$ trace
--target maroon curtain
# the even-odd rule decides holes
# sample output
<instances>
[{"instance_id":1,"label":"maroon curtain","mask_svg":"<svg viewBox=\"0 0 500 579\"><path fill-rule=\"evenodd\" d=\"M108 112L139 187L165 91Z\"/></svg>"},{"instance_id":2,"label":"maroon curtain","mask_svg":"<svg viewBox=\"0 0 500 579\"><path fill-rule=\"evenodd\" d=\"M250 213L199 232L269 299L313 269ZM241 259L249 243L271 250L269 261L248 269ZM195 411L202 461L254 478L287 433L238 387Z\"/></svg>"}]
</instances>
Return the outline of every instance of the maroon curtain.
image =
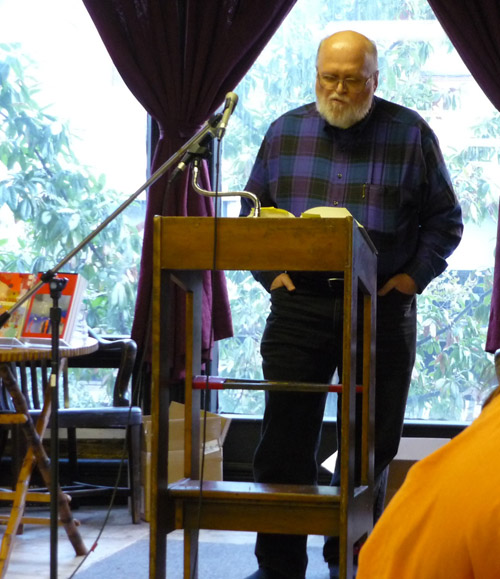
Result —
<instances>
[{"instance_id":1,"label":"maroon curtain","mask_svg":"<svg viewBox=\"0 0 500 579\"><path fill-rule=\"evenodd\" d=\"M455 0L451 2L447 0L429 0L429 3L448 36L473 76L495 107L500 111L500 0ZM487 338L485 350L492 353L500 348L500 227L497 234L497 243L492 300Z\"/></svg>"},{"instance_id":2,"label":"maroon curtain","mask_svg":"<svg viewBox=\"0 0 500 579\"><path fill-rule=\"evenodd\" d=\"M115 65L128 87L158 124L160 135L151 169L151 174L176 152L222 104L226 93L233 89L245 74L297 0L83 0ZM140 279L132 335L142 350L147 342L147 337L152 281L152 220L154 215L213 216L212 200L192 192L186 172L167 189L168 174L149 188ZM232 335L230 311L223 273L219 271L213 279L208 271L204 281L202 346L206 355L211 346L212 302L214 306L213 327L215 340ZM180 369L183 352L183 308L176 308L176 362ZM210 188L207 172L203 170L199 185Z\"/></svg>"}]
</instances>

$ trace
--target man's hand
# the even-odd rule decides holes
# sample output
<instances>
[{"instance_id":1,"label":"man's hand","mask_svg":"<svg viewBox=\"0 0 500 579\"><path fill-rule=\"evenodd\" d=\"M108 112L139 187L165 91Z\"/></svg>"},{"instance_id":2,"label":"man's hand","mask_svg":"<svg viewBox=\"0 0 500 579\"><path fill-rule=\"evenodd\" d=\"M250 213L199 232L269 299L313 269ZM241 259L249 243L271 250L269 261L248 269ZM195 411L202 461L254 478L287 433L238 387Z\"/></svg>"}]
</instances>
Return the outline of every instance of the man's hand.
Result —
<instances>
[{"instance_id":1,"label":"man's hand","mask_svg":"<svg viewBox=\"0 0 500 579\"><path fill-rule=\"evenodd\" d=\"M275 278L272 283L270 287L270 291L284 286L289 292L295 291L295 287L291 279L287 273L282 273Z\"/></svg>"},{"instance_id":2,"label":"man's hand","mask_svg":"<svg viewBox=\"0 0 500 579\"><path fill-rule=\"evenodd\" d=\"M378 296L384 296L392 290L395 289L400 292L404 294L411 295L415 295L418 289L416 284L414 280L408 274L402 273L396 275L389 279L386 283L378 292Z\"/></svg>"}]
</instances>

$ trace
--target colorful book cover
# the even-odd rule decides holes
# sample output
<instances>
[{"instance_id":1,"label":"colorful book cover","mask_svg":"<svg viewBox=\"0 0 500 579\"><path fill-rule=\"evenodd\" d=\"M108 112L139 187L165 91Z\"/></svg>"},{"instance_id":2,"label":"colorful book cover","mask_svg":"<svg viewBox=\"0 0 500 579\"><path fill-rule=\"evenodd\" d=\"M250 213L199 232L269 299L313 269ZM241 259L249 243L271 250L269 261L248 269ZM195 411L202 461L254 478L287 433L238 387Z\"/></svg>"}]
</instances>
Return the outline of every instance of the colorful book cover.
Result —
<instances>
[{"instance_id":1,"label":"colorful book cover","mask_svg":"<svg viewBox=\"0 0 500 579\"><path fill-rule=\"evenodd\" d=\"M0 314L10 310L27 291L36 283L37 279L36 274L20 273L0 272ZM30 299L13 312L8 320L0 329L0 340L4 342L10 340L20 339L24 324L27 310Z\"/></svg>"},{"instance_id":2,"label":"colorful book cover","mask_svg":"<svg viewBox=\"0 0 500 579\"><path fill-rule=\"evenodd\" d=\"M50 311L53 305L49 284L45 283L31 299L25 320L24 328L21 335L23 341L29 344L34 343L38 344L50 341L52 333L51 328ZM58 304L61 310L60 333L60 340L69 345L81 306L86 283L82 275L71 273L60 273L56 276L69 280L62 291ZM42 278L40 273L38 279Z\"/></svg>"}]
</instances>

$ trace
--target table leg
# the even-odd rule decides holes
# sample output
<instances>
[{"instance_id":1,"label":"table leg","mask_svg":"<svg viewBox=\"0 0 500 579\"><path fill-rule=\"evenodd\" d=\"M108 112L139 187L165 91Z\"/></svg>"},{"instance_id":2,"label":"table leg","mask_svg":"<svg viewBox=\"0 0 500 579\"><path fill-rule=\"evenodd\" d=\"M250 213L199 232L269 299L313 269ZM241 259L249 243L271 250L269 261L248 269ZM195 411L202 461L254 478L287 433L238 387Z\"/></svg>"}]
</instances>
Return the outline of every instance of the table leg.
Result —
<instances>
[{"instance_id":1,"label":"table leg","mask_svg":"<svg viewBox=\"0 0 500 579\"><path fill-rule=\"evenodd\" d=\"M12 399L17 413L26 415L28 419L22 426L28 443L28 450L17 481L11 512L0 550L0 577L4 577L12 549L12 542L23 516L30 477L33 469L36 464L47 487L50 488L50 461L40 440L47 427L50 414L51 398L50 388L45 392L43 409L35 427L29 413L25 398L19 389L16 378L7 364L0 364L0 375ZM70 510L68 497L58 487L58 503L60 519L77 555L85 555L87 551Z\"/></svg>"}]
</instances>

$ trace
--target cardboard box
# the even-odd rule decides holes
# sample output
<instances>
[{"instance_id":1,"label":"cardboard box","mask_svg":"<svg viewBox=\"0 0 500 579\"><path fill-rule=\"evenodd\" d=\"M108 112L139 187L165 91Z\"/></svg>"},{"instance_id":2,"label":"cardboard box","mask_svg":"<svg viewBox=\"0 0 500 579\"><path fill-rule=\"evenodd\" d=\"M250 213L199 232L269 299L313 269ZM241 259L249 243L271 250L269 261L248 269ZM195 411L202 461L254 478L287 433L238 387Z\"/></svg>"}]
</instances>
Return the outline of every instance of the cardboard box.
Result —
<instances>
[{"instance_id":1,"label":"cardboard box","mask_svg":"<svg viewBox=\"0 0 500 579\"><path fill-rule=\"evenodd\" d=\"M206 416L204 465L203 476L204 480L222 480L223 454L223 445L231 420L220 415L206 412ZM170 484L184 477L184 405L172 401L169 410L169 438L168 461L168 483ZM151 475L151 460L152 422L150 416L143 416L142 470L141 507L141 517L146 521L150 521ZM204 427L203 422L205 412L201 411L200 416L200 437L203 438ZM202 445L200 445L200 462L201 460Z\"/></svg>"}]
</instances>

